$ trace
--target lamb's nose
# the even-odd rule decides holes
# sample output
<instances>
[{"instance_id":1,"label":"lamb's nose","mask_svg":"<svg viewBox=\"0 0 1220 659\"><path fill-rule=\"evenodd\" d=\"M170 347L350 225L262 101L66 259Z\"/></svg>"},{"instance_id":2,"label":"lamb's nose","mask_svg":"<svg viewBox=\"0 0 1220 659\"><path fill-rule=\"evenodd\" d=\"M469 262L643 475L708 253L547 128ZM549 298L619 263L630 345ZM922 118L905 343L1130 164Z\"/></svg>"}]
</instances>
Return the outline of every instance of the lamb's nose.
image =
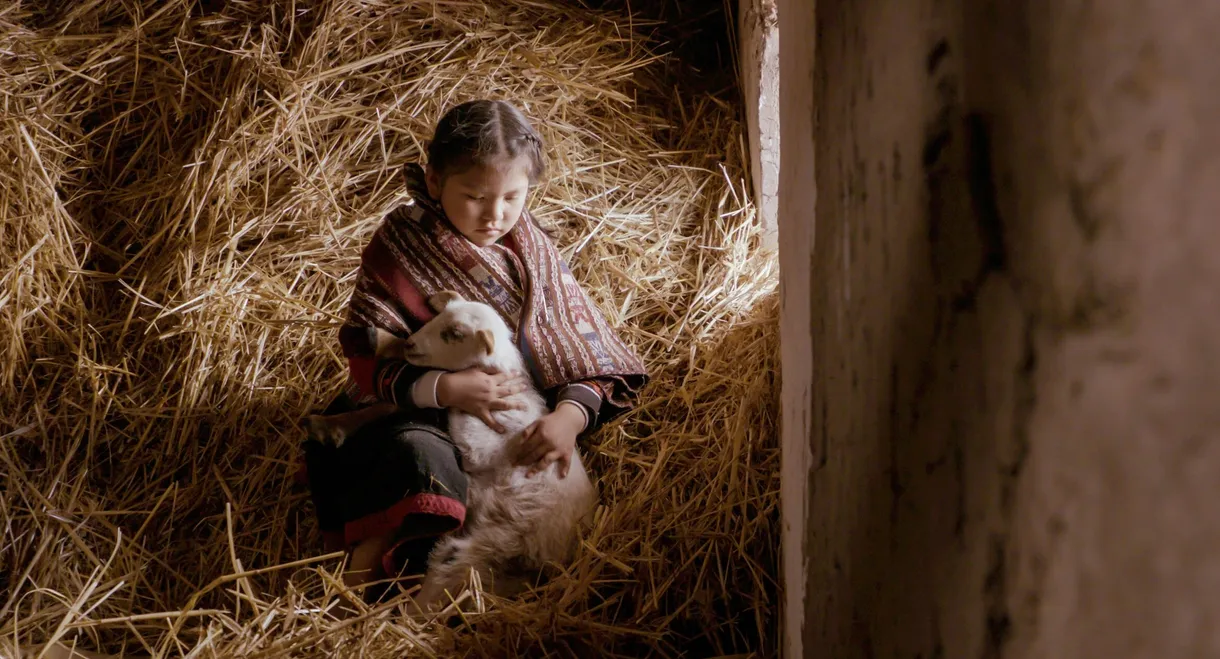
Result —
<instances>
[{"instance_id":1,"label":"lamb's nose","mask_svg":"<svg viewBox=\"0 0 1220 659\"><path fill-rule=\"evenodd\" d=\"M415 344L413 337L409 337L405 339L405 347L409 350L414 350Z\"/></svg>"}]
</instances>

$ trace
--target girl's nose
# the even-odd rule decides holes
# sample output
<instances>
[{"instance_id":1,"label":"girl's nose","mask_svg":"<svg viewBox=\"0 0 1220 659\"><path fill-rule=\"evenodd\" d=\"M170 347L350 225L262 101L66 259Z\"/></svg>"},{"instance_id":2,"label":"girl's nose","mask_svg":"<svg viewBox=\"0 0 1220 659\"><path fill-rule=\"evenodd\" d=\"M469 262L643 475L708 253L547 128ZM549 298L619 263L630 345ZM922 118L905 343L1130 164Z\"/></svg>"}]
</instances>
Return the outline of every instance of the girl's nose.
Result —
<instances>
[{"instance_id":1,"label":"girl's nose","mask_svg":"<svg viewBox=\"0 0 1220 659\"><path fill-rule=\"evenodd\" d=\"M497 220L504 215L508 204L503 200L497 200L491 205L492 215L492 219L493 221Z\"/></svg>"}]
</instances>

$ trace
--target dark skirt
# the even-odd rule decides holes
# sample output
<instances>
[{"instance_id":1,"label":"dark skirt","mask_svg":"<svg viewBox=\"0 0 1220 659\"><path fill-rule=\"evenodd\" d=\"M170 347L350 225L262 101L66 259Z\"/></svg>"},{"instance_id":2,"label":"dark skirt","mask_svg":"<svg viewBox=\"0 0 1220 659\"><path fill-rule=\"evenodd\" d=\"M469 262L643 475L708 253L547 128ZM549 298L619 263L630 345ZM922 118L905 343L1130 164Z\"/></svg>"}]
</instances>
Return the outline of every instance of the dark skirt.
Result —
<instances>
[{"instance_id":1,"label":"dark skirt","mask_svg":"<svg viewBox=\"0 0 1220 659\"><path fill-rule=\"evenodd\" d=\"M346 440L340 448L307 439L304 443L304 463L298 478L309 487L320 530L328 550L348 549L367 539L384 535L391 536L390 550L381 559L386 576L423 574L429 552L440 537L461 527L466 517L467 478L461 467L460 453L443 429L406 413L396 413L367 424ZM355 408L346 396L339 397L323 414L335 414Z\"/></svg>"}]
</instances>

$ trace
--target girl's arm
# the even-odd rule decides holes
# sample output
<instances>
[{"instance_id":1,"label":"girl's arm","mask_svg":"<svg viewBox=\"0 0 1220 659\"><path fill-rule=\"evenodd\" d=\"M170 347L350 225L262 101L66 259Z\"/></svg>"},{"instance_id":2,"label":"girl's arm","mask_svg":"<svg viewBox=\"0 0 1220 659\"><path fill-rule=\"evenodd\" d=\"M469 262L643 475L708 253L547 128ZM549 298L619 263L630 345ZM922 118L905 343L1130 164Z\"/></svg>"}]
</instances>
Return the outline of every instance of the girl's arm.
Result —
<instances>
[{"instance_id":1,"label":"girl's arm","mask_svg":"<svg viewBox=\"0 0 1220 659\"><path fill-rule=\"evenodd\" d=\"M432 408L439 407L436 400L437 383L442 372L415 366L401 359L377 360L370 337L375 328L348 323L340 329L340 341L348 361L349 370L362 396L371 396L379 401L391 402L403 408Z\"/></svg>"},{"instance_id":2,"label":"girl's arm","mask_svg":"<svg viewBox=\"0 0 1220 659\"><path fill-rule=\"evenodd\" d=\"M545 468L552 462L557 462L559 475L562 479L567 474L574 448L581 436L586 436L598 427L604 401L614 383L595 378L571 383L560 388L556 395L554 410L528 427L523 434L523 440L517 447L512 461L519 465L532 465L530 475Z\"/></svg>"},{"instance_id":3,"label":"girl's arm","mask_svg":"<svg viewBox=\"0 0 1220 659\"><path fill-rule=\"evenodd\" d=\"M412 333L393 297L370 271L366 260L361 266L348 310L348 321L340 330L340 342L349 366L350 373L362 396L370 396L379 401L391 402L405 408L436 407L436 390L440 372L414 366L401 359L378 360L376 353L376 330L380 329L402 337Z\"/></svg>"}]
</instances>

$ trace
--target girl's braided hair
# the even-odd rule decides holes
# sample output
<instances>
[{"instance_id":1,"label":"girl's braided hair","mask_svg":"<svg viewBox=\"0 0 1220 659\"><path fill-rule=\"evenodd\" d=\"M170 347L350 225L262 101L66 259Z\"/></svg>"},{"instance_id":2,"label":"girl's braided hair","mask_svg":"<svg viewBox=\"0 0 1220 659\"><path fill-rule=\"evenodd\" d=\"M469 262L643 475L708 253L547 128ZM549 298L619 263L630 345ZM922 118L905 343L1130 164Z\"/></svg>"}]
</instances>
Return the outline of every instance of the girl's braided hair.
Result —
<instances>
[{"instance_id":1,"label":"girl's braided hair","mask_svg":"<svg viewBox=\"0 0 1220 659\"><path fill-rule=\"evenodd\" d=\"M428 161L442 181L448 176L465 170L473 166L490 166L506 159L513 160L523 155L527 157L530 164L529 178L531 183L537 183L545 172L545 160L541 137L521 111L508 102L497 100L476 100L460 104L448 110L438 123L434 136L428 146Z\"/></svg>"}]
</instances>

